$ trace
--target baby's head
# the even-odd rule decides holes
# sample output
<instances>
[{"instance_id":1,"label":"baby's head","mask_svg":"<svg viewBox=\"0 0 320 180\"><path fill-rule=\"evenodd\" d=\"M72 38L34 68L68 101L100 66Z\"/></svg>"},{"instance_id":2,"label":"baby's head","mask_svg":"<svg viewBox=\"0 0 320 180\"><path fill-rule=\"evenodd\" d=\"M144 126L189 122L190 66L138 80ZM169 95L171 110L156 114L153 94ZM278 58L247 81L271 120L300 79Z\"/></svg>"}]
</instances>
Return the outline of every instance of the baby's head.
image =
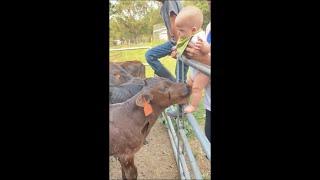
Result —
<instances>
[{"instance_id":1,"label":"baby's head","mask_svg":"<svg viewBox=\"0 0 320 180\"><path fill-rule=\"evenodd\" d=\"M198 8L194 6L189 6L185 7L180 11L175 20L175 24L178 35L180 38L183 37L190 37L196 33L201 27L203 23L203 16L202 11Z\"/></svg>"}]
</instances>

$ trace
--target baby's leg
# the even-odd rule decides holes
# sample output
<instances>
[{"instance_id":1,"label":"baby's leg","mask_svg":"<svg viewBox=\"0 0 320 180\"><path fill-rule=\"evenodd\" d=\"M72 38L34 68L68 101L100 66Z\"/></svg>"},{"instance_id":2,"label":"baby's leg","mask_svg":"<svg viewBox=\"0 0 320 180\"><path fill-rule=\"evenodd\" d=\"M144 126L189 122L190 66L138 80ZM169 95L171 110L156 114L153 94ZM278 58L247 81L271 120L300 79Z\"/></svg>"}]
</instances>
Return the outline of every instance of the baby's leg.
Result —
<instances>
[{"instance_id":1,"label":"baby's leg","mask_svg":"<svg viewBox=\"0 0 320 180\"><path fill-rule=\"evenodd\" d=\"M206 87L209 82L209 77L201 73L196 73L198 74L194 77L192 89L191 100L190 105L192 106L187 106L185 110L185 112L190 112L195 111L198 107L202 97L202 90Z\"/></svg>"},{"instance_id":2,"label":"baby's leg","mask_svg":"<svg viewBox=\"0 0 320 180\"><path fill-rule=\"evenodd\" d=\"M188 86L192 87L193 83L193 82L190 76L189 76L186 82Z\"/></svg>"}]
</instances>

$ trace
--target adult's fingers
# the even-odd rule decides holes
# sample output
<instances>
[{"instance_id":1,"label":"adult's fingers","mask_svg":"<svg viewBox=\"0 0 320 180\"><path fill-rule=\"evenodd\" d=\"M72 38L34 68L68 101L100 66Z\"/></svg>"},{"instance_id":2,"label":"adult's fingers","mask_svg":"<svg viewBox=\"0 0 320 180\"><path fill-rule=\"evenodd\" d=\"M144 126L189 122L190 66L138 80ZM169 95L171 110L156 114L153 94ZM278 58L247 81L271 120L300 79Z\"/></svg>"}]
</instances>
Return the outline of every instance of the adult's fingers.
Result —
<instances>
[{"instance_id":1,"label":"adult's fingers","mask_svg":"<svg viewBox=\"0 0 320 180\"><path fill-rule=\"evenodd\" d=\"M188 48L199 50L199 46L198 48L197 43L193 44L194 43L189 43L187 47L190 47Z\"/></svg>"},{"instance_id":2,"label":"adult's fingers","mask_svg":"<svg viewBox=\"0 0 320 180\"><path fill-rule=\"evenodd\" d=\"M198 52L200 50L195 46L193 44L193 47L187 47L189 46L186 47L185 52L189 53L193 53L193 54Z\"/></svg>"},{"instance_id":3,"label":"adult's fingers","mask_svg":"<svg viewBox=\"0 0 320 180\"><path fill-rule=\"evenodd\" d=\"M194 46L196 45L192 43L188 43L187 47L192 48L196 47Z\"/></svg>"},{"instance_id":4,"label":"adult's fingers","mask_svg":"<svg viewBox=\"0 0 320 180\"><path fill-rule=\"evenodd\" d=\"M203 38L202 40L198 35L198 40L199 42L203 42Z\"/></svg>"},{"instance_id":5,"label":"adult's fingers","mask_svg":"<svg viewBox=\"0 0 320 180\"><path fill-rule=\"evenodd\" d=\"M192 58L194 49L192 48L188 47L185 49L185 53L184 53L187 57L188 58Z\"/></svg>"},{"instance_id":6,"label":"adult's fingers","mask_svg":"<svg viewBox=\"0 0 320 180\"><path fill-rule=\"evenodd\" d=\"M190 53L191 52L193 48L187 47L186 46L185 52Z\"/></svg>"},{"instance_id":7,"label":"adult's fingers","mask_svg":"<svg viewBox=\"0 0 320 180\"><path fill-rule=\"evenodd\" d=\"M202 44L200 43L196 43L195 46L194 50L195 49L200 50L202 46Z\"/></svg>"}]
</instances>

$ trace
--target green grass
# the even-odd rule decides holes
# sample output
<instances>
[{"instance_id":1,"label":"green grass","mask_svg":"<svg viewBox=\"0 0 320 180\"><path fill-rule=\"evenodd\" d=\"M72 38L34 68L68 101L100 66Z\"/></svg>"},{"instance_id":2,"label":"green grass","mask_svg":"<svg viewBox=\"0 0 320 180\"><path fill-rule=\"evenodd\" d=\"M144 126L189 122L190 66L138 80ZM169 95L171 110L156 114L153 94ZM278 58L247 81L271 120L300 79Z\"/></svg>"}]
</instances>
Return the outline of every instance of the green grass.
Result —
<instances>
[{"instance_id":1,"label":"green grass","mask_svg":"<svg viewBox=\"0 0 320 180\"><path fill-rule=\"evenodd\" d=\"M205 120L205 110L203 100L205 99L202 99L200 103L199 107L197 111L193 113L194 117L196 118L199 124L203 124Z\"/></svg>"},{"instance_id":2,"label":"green grass","mask_svg":"<svg viewBox=\"0 0 320 180\"><path fill-rule=\"evenodd\" d=\"M137 50L115 51L110 51L110 61L115 62L120 62L132 60L136 60L140 61L145 64L147 64L145 57L145 52L146 54L147 49L139 49ZM175 70L176 60L170 57L171 56L168 56L161 58L160 61L171 73L173 75L175 74ZM194 117L195 117L200 125L204 124L205 112L204 106L203 104L203 100L202 100L197 111L193 113ZM156 41L158 42L147 43L128 46L128 45L113 46L111 49L125 48L132 47L140 47L145 46L154 47L164 42L162 41ZM186 122L185 125L186 125L185 129L188 137L193 137L193 132L191 126ZM152 77L154 76L154 72L153 70L150 66L146 66L146 77ZM173 122L175 125L174 121Z\"/></svg>"},{"instance_id":3,"label":"green grass","mask_svg":"<svg viewBox=\"0 0 320 180\"><path fill-rule=\"evenodd\" d=\"M195 112L193 112L193 114L199 125L204 125L205 121L205 109L203 103L203 99L200 103L198 110ZM189 123L186 116L182 118L182 121L184 121L184 129L186 133L186 135L189 139L194 138L195 138L195 135L193 129ZM177 124L176 120L172 120L172 123L175 129L176 131L177 129ZM165 123L164 119L161 119L162 123L165 124Z\"/></svg>"},{"instance_id":4,"label":"green grass","mask_svg":"<svg viewBox=\"0 0 320 180\"><path fill-rule=\"evenodd\" d=\"M147 64L145 57L145 53L147 52L147 49L139 49L135 50L117 51L110 51L110 55L109 57L111 62L120 62L132 60L137 60L142 62L143 63ZM172 75L175 75L175 69L176 61L175 59L170 57L171 56L167 56L160 59L160 62L169 70ZM164 43L160 41L149 43L148 43L131 46L124 45L120 46L115 46L111 47L111 49L118 48L139 47L145 46L154 47L162 43ZM150 65L146 66L146 77L152 77L154 76L154 72L150 66L148 66Z\"/></svg>"}]
</instances>

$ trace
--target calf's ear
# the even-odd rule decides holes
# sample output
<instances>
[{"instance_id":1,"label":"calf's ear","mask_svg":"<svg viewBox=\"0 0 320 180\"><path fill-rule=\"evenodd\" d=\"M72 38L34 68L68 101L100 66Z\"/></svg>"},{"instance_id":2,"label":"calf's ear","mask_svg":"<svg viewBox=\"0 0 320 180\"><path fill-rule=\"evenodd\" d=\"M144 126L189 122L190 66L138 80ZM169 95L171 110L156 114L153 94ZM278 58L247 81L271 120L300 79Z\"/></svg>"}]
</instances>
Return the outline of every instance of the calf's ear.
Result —
<instances>
[{"instance_id":1,"label":"calf's ear","mask_svg":"<svg viewBox=\"0 0 320 180\"><path fill-rule=\"evenodd\" d=\"M153 98L153 97L150 93L146 92L145 92L143 93L142 93L138 96L136 100L136 104L137 106L144 107L144 104L145 102L149 104L150 102Z\"/></svg>"}]
</instances>

